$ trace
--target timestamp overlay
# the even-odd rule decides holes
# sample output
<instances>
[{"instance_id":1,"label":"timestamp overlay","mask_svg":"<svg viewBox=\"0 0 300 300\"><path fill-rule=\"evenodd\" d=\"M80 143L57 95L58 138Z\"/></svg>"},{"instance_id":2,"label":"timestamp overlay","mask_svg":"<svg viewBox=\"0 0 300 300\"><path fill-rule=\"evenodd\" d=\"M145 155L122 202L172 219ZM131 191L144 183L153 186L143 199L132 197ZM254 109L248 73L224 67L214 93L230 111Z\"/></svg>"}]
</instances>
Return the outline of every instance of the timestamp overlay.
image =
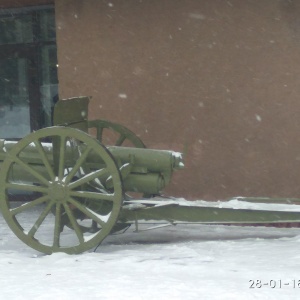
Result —
<instances>
[{"instance_id":1,"label":"timestamp overlay","mask_svg":"<svg viewBox=\"0 0 300 300\"><path fill-rule=\"evenodd\" d=\"M259 279L250 279L248 283L249 289L257 289L255 290L264 289L288 289L286 288L295 289L299 289L300 291L300 279L271 279L267 280ZM299 296L300 298L300 293Z\"/></svg>"}]
</instances>

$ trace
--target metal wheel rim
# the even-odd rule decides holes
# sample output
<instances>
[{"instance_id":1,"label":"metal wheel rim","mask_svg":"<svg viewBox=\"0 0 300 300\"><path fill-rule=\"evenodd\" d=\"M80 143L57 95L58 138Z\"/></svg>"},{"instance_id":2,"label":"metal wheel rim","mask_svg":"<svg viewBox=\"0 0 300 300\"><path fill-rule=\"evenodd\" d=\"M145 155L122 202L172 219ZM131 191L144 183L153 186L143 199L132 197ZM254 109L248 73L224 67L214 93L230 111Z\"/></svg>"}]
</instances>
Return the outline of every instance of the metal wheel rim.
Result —
<instances>
[{"instance_id":1,"label":"metal wheel rim","mask_svg":"<svg viewBox=\"0 0 300 300\"><path fill-rule=\"evenodd\" d=\"M1 206L2 213L7 223L14 233L24 242L31 247L41 252L48 254L55 252L62 252L73 254L84 252L97 246L110 232L117 221L123 199L123 189L120 174L113 158L106 148L97 141L81 131L73 128L57 127L52 127L39 130L27 136L17 143L9 152L2 165L1 170L0 184ZM40 155L52 181L42 178L38 178L42 185L37 187L26 183L24 187L8 178L12 165L16 163L23 166L19 156L28 145L34 143L40 145L39 139L52 136L58 137L66 143L68 138L75 139L87 145L86 151L81 157L87 154L88 151L93 151L105 161L106 166L105 171L108 171L114 182L114 191L110 194L92 193L88 194L85 190L83 193L89 199L112 201L112 209L106 221L104 221L94 212L92 212L80 202L72 197L82 197L81 193L74 190L74 187L87 183L91 180L79 178L77 183L69 182L71 178L66 179L66 183L59 187L58 192L61 189L66 192L68 196L67 200L59 199L53 199L53 193L62 180L62 177L68 177L64 173L62 165L66 163L65 147L61 147L60 159L65 161L60 164L57 177L50 171L49 163L45 157L40 147L38 151ZM74 205L93 220L102 226L102 229L87 238L83 236L84 234L76 224L76 218L72 221L78 241L75 245L67 246L61 246L59 241L61 234L60 229L62 220L61 213L62 206L71 221L72 211L68 210L70 204ZM52 245L44 244L35 238L36 231L34 227L39 227L41 222L43 222L44 215L48 216L53 205L55 208L55 220ZM17 209L12 209L7 196L8 189L13 187L23 191L28 190L42 192L43 195ZM40 203L45 203L46 207L30 231L26 232L15 216ZM79 158L74 167L78 169L82 165ZM29 169L32 175L39 177L35 172ZM90 178L95 177L93 173Z\"/></svg>"},{"instance_id":2,"label":"metal wheel rim","mask_svg":"<svg viewBox=\"0 0 300 300\"><path fill-rule=\"evenodd\" d=\"M122 146L123 144L126 140L131 142L132 143L134 147L139 148L146 148L146 147L142 140L133 132L124 126L119 124L104 120L90 120L92 121L88 121L88 128L96 128L97 132L96 131L96 136L97 140L103 143L102 136L103 138L103 130L105 129L109 129L119 134L119 138L115 141L114 145L117 146Z\"/></svg>"}]
</instances>

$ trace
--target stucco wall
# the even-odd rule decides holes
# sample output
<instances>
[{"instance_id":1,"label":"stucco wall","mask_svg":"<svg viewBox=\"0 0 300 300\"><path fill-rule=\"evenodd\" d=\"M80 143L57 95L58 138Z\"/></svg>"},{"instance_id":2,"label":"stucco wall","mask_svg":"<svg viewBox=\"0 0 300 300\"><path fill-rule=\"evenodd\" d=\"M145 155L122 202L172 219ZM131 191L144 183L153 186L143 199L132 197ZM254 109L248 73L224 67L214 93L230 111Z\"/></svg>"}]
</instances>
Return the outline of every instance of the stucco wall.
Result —
<instances>
[{"instance_id":1,"label":"stucco wall","mask_svg":"<svg viewBox=\"0 0 300 300\"><path fill-rule=\"evenodd\" d=\"M91 118L102 118L122 123L137 133L150 148L171 149L184 152L186 159L185 170L175 174L172 185L167 189L168 194L189 198L216 199L239 195L258 196L284 196L295 197L300 195L300 107L299 103L300 81L300 5L299 1L262 0L232 0L228 1L214 0L150 0L120 0L102 1L56 0L56 11L60 93L61 98L83 95L93 95L90 111Z\"/></svg>"}]
</instances>

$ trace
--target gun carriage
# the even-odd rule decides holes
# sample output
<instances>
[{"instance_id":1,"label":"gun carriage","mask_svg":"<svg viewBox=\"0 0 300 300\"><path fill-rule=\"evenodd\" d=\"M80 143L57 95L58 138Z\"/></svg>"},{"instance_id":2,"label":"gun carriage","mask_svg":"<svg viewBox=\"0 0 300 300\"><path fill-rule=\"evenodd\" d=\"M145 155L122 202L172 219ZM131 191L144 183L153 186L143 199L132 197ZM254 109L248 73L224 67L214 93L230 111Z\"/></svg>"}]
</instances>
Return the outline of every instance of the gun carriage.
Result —
<instances>
[{"instance_id":1,"label":"gun carriage","mask_svg":"<svg viewBox=\"0 0 300 300\"><path fill-rule=\"evenodd\" d=\"M32 248L45 253L64 252L71 254L80 253L97 247L108 234L124 229L133 221L137 226L139 220L164 220L172 224L179 222L220 223L261 223L300 222L300 212L224 208L204 206L195 206L191 202L166 199L159 197L160 193L170 181L173 171L184 168L181 154L171 151L147 149L142 141L128 129L118 124L101 120L88 121L88 97L80 97L72 99L59 101L54 110L54 126L33 132L19 141L0 140L0 160L1 164L0 185L0 207L5 220L16 236ZM112 146L103 145L103 137L106 130L112 131L117 137ZM17 193L30 195L30 201L20 202L11 201L10 196ZM247 198L242 200L257 202L281 201L286 199ZM138 198L133 198L130 193L138 193ZM97 138L92 137L88 132L92 132ZM123 147L129 143L134 147Z\"/></svg>"}]
</instances>

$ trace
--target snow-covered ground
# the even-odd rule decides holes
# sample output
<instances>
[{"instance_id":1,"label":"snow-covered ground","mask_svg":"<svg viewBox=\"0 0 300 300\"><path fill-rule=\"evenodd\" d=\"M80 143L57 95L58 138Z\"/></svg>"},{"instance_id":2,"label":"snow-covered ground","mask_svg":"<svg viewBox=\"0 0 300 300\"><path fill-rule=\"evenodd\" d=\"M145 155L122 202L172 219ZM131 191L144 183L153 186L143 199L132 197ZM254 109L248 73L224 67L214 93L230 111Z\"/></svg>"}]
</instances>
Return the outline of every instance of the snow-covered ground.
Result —
<instances>
[{"instance_id":1,"label":"snow-covered ground","mask_svg":"<svg viewBox=\"0 0 300 300\"><path fill-rule=\"evenodd\" d=\"M133 226L125 234L108 237L96 251L79 255L56 254L48 256L31 249L16 238L0 215L0 263L1 267L0 278L0 299L73 299L152 299L231 299L300 299L300 254L300 229L295 228L245 227L210 225L177 225L150 231L135 233Z\"/></svg>"}]
</instances>

